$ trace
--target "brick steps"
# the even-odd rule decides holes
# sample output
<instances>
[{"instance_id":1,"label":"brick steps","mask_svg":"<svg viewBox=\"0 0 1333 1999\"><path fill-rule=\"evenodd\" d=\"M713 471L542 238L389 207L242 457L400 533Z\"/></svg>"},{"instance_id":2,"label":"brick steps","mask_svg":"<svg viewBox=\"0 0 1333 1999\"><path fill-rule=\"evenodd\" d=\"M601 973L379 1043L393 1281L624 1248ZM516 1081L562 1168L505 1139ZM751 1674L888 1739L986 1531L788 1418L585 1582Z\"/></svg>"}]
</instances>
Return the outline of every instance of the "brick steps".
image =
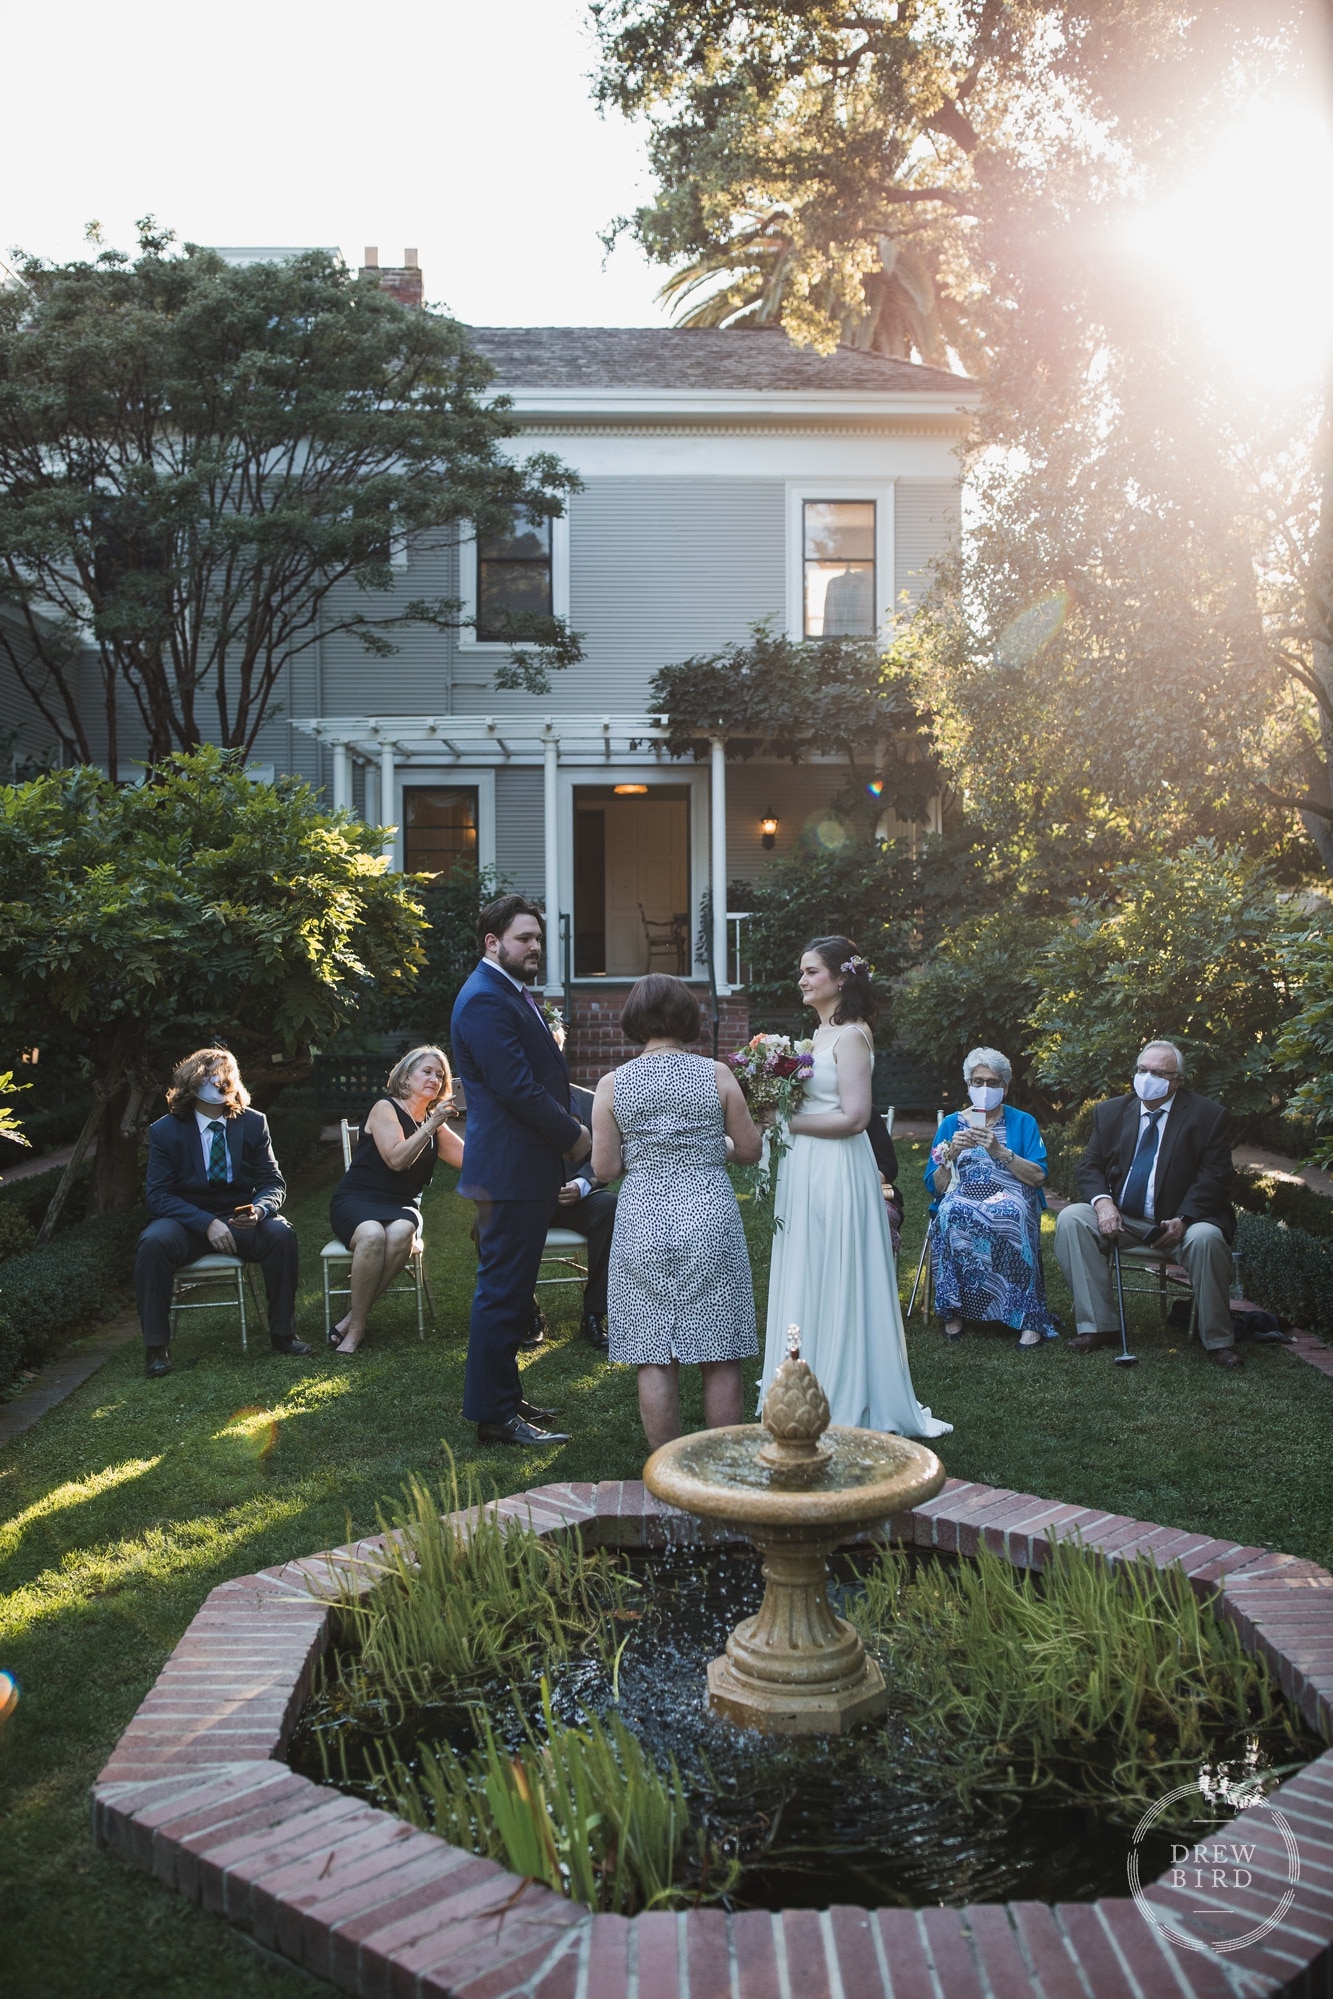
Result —
<instances>
[{"instance_id":1,"label":"brick steps","mask_svg":"<svg viewBox=\"0 0 1333 1999\"><path fill-rule=\"evenodd\" d=\"M609 983L593 988L578 988L572 993L565 1048L573 1082L593 1088L600 1077L632 1057L638 1051L624 1039L618 1022L633 982ZM748 1000L743 992L719 998L719 1054L724 1057L746 1042L750 1034ZM698 995L705 1018L702 1034L695 1046L697 1052L711 1054L711 1024L708 1019L708 998L705 992Z\"/></svg>"}]
</instances>

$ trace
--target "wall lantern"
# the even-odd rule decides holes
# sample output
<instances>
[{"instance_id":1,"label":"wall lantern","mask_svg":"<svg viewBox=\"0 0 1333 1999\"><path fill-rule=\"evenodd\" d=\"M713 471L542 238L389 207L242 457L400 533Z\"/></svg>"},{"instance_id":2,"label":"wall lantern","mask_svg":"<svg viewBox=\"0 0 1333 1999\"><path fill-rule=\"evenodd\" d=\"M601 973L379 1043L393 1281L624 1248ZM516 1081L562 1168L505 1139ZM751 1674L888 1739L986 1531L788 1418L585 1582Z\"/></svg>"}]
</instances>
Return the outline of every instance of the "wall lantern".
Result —
<instances>
[{"instance_id":1,"label":"wall lantern","mask_svg":"<svg viewBox=\"0 0 1333 1999\"><path fill-rule=\"evenodd\" d=\"M777 815L769 814L762 819L760 823L762 838L762 847L767 850L774 849L779 823Z\"/></svg>"},{"instance_id":2,"label":"wall lantern","mask_svg":"<svg viewBox=\"0 0 1333 1999\"><path fill-rule=\"evenodd\" d=\"M648 790L647 784L623 783L613 786L614 794L618 796L630 796L645 795Z\"/></svg>"}]
</instances>

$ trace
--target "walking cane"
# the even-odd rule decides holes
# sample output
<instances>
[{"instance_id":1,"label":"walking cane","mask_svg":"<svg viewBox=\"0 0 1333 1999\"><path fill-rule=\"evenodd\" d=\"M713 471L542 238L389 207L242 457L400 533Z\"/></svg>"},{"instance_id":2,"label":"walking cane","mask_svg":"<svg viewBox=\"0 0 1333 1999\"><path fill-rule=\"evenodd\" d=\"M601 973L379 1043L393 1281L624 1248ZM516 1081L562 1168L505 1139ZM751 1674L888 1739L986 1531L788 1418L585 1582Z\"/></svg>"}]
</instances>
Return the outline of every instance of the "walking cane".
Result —
<instances>
[{"instance_id":1,"label":"walking cane","mask_svg":"<svg viewBox=\"0 0 1333 1999\"><path fill-rule=\"evenodd\" d=\"M928 1256L931 1237L936 1219L932 1216L929 1222L910 1297L906 1316L911 1317L913 1312L919 1288L921 1284Z\"/></svg>"},{"instance_id":2,"label":"walking cane","mask_svg":"<svg viewBox=\"0 0 1333 1999\"><path fill-rule=\"evenodd\" d=\"M1114 1364L1132 1366L1137 1365L1137 1358L1128 1351L1119 1242L1116 1238L1112 1243L1116 1292L1121 1340L1121 1352L1113 1357Z\"/></svg>"}]
</instances>

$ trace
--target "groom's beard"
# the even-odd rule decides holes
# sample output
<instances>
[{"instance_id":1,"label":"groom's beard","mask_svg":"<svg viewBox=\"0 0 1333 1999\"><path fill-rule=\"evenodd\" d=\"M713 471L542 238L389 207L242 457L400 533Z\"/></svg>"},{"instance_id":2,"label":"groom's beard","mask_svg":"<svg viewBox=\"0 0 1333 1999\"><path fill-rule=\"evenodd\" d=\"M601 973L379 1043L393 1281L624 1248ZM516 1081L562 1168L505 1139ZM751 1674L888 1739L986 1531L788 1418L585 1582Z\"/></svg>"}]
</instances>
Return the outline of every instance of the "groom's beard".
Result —
<instances>
[{"instance_id":1,"label":"groom's beard","mask_svg":"<svg viewBox=\"0 0 1333 1999\"><path fill-rule=\"evenodd\" d=\"M502 941L497 950L497 964L509 975L527 985L534 984L540 965L540 950L533 954L531 946L513 947L507 948Z\"/></svg>"}]
</instances>

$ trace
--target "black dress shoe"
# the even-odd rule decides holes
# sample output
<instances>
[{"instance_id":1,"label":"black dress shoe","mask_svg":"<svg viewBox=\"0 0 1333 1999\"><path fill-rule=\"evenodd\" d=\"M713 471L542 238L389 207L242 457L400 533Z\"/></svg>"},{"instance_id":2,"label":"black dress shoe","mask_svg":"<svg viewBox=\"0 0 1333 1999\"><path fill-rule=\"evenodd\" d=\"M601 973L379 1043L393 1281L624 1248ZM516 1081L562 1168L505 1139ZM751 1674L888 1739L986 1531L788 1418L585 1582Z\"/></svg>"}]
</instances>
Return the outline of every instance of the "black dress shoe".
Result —
<instances>
[{"instance_id":1,"label":"black dress shoe","mask_svg":"<svg viewBox=\"0 0 1333 1999\"><path fill-rule=\"evenodd\" d=\"M521 1414L516 1414L505 1423L483 1422L477 1425L478 1441L482 1445L498 1444L533 1447L571 1441L569 1433L549 1432L525 1420Z\"/></svg>"},{"instance_id":2,"label":"black dress shoe","mask_svg":"<svg viewBox=\"0 0 1333 1999\"><path fill-rule=\"evenodd\" d=\"M270 1335L270 1345L273 1352L293 1357L309 1356L313 1349L294 1334L285 1337Z\"/></svg>"},{"instance_id":3,"label":"black dress shoe","mask_svg":"<svg viewBox=\"0 0 1333 1999\"><path fill-rule=\"evenodd\" d=\"M557 1408L534 1405L522 1398L518 1405L518 1413L526 1423L536 1426L543 1426L553 1422L558 1413Z\"/></svg>"},{"instance_id":4,"label":"black dress shoe","mask_svg":"<svg viewBox=\"0 0 1333 1999\"><path fill-rule=\"evenodd\" d=\"M527 1333L519 1344L519 1351L532 1351L543 1345L548 1327L544 1312L539 1304L534 1300Z\"/></svg>"},{"instance_id":5,"label":"black dress shoe","mask_svg":"<svg viewBox=\"0 0 1333 1999\"><path fill-rule=\"evenodd\" d=\"M581 1326L582 1337L597 1351L605 1353L608 1349L609 1339L606 1325L605 1314L585 1313Z\"/></svg>"},{"instance_id":6,"label":"black dress shoe","mask_svg":"<svg viewBox=\"0 0 1333 1999\"><path fill-rule=\"evenodd\" d=\"M169 1349L165 1346L150 1346L145 1349L147 1377L151 1379L161 1378L170 1374L172 1370Z\"/></svg>"}]
</instances>

